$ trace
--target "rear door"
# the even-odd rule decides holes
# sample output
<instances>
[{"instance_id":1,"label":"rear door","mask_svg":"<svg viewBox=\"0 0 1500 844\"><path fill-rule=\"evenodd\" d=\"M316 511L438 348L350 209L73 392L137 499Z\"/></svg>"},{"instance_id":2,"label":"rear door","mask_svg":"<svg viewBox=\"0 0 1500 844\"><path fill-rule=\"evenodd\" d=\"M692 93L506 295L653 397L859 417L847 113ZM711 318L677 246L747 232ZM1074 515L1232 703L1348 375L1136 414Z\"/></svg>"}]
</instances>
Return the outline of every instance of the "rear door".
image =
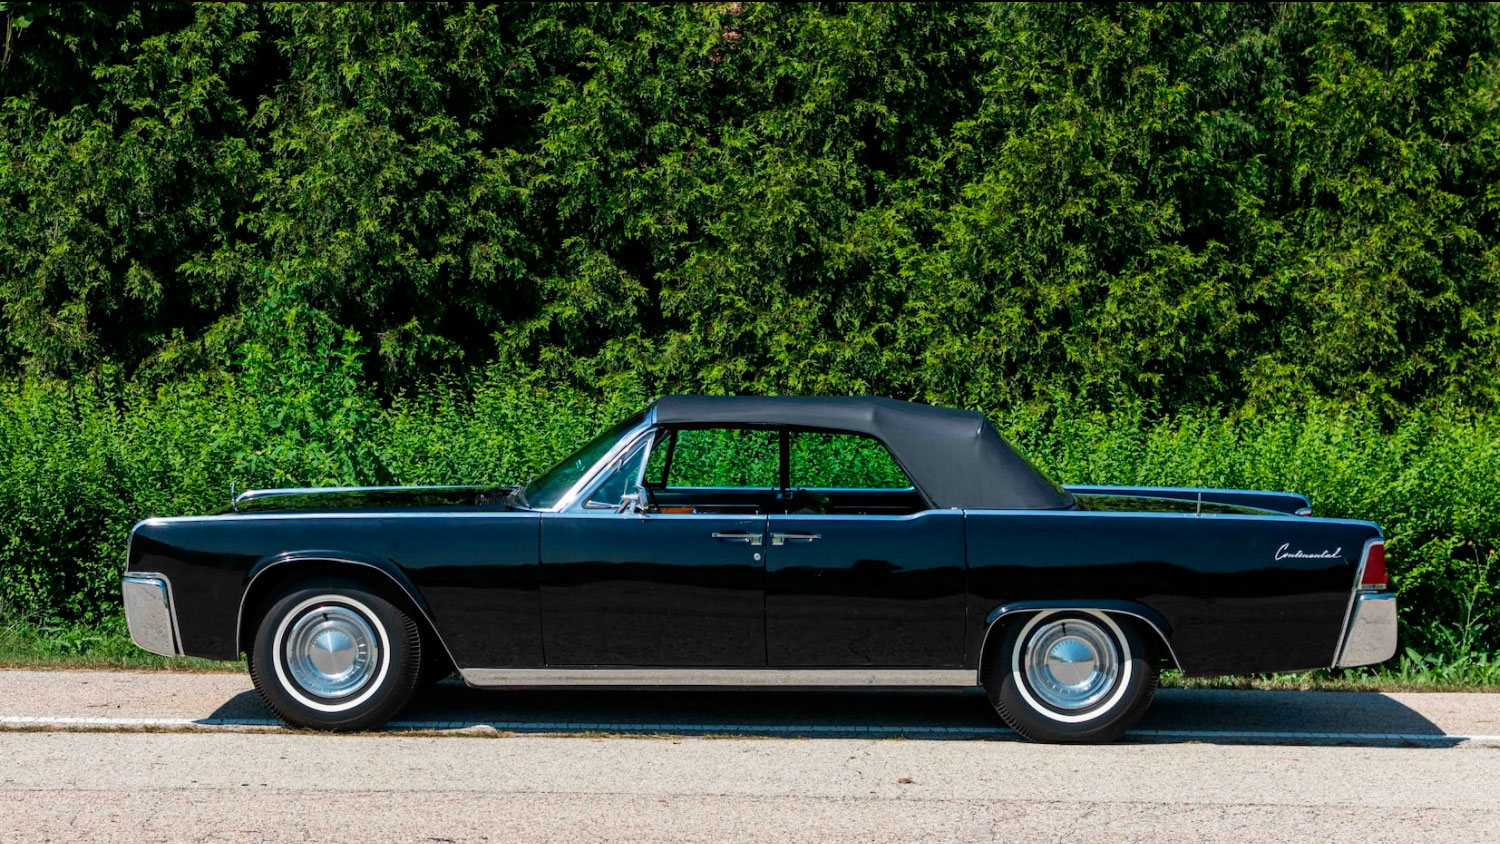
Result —
<instances>
[{"instance_id":1,"label":"rear door","mask_svg":"<svg viewBox=\"0 0 1500 844\"><path fill-rule=\"evenodd\" d=\"M792 431L788 436L789 499L784 512L769 515L770 544L766 556L766 627L768 664L775 666L962 666L966 602L963 517L961 510L929 510L902 471L879 441L852 434Z\"/></svg>"}]
</instances>

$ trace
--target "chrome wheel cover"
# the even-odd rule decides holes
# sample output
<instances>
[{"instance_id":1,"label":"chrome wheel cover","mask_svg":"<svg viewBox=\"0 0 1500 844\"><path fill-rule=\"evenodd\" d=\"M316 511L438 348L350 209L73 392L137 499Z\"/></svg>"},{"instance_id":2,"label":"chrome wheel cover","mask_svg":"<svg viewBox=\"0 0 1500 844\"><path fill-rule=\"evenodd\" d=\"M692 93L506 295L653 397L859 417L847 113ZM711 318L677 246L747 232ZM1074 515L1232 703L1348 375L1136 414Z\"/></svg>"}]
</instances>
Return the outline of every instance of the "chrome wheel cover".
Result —
<instances>
[{"instance_id":1,"label":"chrome wheel cover","mask_svg":"<svg viewBox=\"0 0 1500 844\"><path fill-rule=\"evenodd\" d=\"M1025 678L1029 687L1043 703L1058 710L1079 710L1095 705L1108 696L1117 686L1121 662L1118 644L1100 625L1086 619L1070 618L1040 624L1028 639L1023 657Z\"/></svg>"},{"instance_id":2,"label":"chrome wheel cover","mask_svg":"<svg viewBox=\"0 0 1500 844\"><path fill-rule=\"evenodd\" d=\"M312 607L298 617L286 635L283 656L294 681L308 693L326 699L337 699L352 695L368 683L380 661L379 641L369 621L350 607L330 604Z\"/></svg>"}]
</instances>

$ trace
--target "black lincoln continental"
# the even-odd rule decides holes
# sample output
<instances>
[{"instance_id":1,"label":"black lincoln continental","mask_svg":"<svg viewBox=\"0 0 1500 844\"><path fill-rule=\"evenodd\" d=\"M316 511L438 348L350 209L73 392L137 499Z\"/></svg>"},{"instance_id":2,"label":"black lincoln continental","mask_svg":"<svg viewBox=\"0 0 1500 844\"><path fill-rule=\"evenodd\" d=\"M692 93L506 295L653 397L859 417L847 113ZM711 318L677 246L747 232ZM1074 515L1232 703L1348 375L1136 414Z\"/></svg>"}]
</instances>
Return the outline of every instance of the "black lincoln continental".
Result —
<instances>
[{"instance_id":1,"label":"black lincoln continental","mask_svg":"<svg viewBox=\"0 0 1500 844\"><path fill-rule=\"evenodd\" d=\"M1301 494L1237 490L1060 486L1037 471L981 414L878 398L672 397L617 424L526 486L292 489L246 492L220 515L142 520L132 531L122 592L132 638L149 652L227 660L246 655L256 689L274 711L292 725L329 730L368 730L395 716L420 685L454 673L473 688L574 687L984 688L999 717L1023 736L1046 741L1107 741L1119 737L1148 707L1163 667L1198 676L1376 664L1395 653L1397 628L1395 595L1387 592L1382 534L1374 523L1313 517Z\"/></svg>"}]
</instances>

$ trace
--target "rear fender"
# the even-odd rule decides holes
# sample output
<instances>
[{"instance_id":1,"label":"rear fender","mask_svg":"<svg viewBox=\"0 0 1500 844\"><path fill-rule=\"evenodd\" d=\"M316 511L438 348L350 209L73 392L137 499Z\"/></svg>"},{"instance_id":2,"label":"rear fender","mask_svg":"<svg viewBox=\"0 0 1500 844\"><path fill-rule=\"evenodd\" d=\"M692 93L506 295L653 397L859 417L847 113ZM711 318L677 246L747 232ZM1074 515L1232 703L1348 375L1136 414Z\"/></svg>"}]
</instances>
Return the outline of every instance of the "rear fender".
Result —
<instances>
[{"instance_id":1,"label":"rear fender","mask_svg":"<svg viewBox=\"0 0 1500 844\"><path fill-rule=\"evenodd\" d=\"M1102 612L1109 615L1133 618L1156 633L1173 667L1180 667L1170 641L1170 625L1160 613L1136 602L1119 600L1032 600L1006 603L992 610L987 616L976 678L979 684L983 684L991 658L991 647L999 647L1002 636L998 634L1008 620L1044 611L1089 611Z\"/></svg>"}]
</instances>

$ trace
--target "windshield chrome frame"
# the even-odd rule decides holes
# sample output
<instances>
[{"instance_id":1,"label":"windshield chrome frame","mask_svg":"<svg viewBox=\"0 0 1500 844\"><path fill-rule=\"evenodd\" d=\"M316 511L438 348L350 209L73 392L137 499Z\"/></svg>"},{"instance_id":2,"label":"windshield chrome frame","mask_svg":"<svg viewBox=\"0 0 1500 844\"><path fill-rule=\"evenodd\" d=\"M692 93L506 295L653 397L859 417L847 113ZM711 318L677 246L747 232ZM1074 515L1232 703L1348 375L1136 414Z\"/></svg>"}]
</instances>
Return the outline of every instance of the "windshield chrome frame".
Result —
<instances>
[{"instance_id":1,"label":"windshield chrome frame","mask_svg":"<svg viewBox=\"0 0 1500 844\"><path fill-rule=\"evenodd\" d=\"M656 410L653 406L639 424L625 431L608 451L563 494L554 505L548 508L540 508L535 512L561 512L570 508L613 462L621 457L638 442L641 436L651 434L655 428Z\"/></svg>"}]
</instances>

